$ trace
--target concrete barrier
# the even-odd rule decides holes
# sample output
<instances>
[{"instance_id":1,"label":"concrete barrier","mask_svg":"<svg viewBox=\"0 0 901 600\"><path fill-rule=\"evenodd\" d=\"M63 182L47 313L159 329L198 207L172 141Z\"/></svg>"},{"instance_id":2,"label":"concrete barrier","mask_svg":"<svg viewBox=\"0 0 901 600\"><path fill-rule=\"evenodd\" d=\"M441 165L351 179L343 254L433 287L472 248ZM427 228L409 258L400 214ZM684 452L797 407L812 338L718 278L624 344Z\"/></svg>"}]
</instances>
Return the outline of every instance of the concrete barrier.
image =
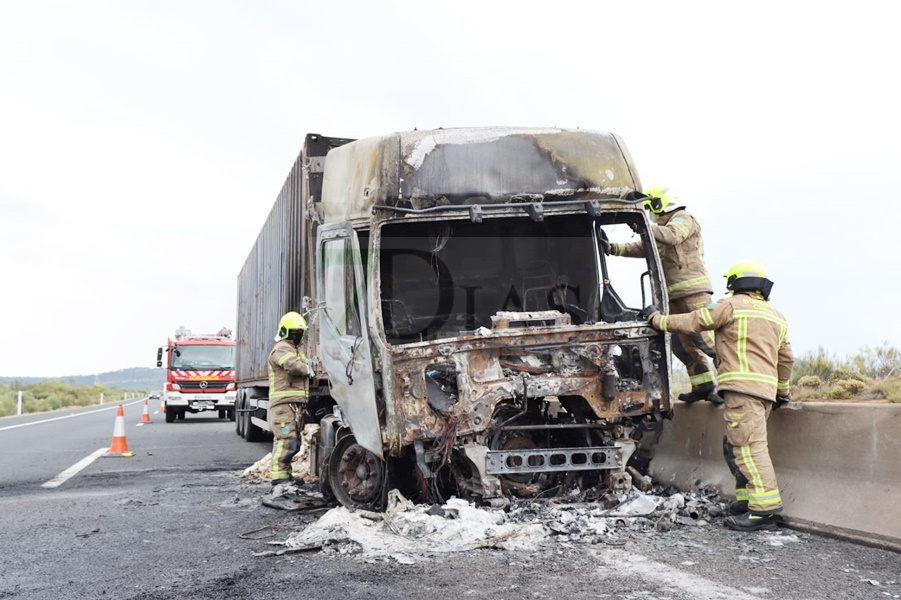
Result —
<instances>
[{"instance_id":1,"label":"concrete barrier","mask_svg":"<svg viewBox=\"0 0 901 600\"><path fill-rule=\"evenodd\" d=\"M852 539L901 551L901 404L805 403L794 403L773 413L769 422L769 445L784 504L784 517L787 525ZM734 481L723 459L722 442L724 432L723 409L705 402L693 404L677 403L673 420L667 423L651 462L650 471L655 478L683 489L712 485L724 496L734 497Z\"/></svg>"}]
</instances>

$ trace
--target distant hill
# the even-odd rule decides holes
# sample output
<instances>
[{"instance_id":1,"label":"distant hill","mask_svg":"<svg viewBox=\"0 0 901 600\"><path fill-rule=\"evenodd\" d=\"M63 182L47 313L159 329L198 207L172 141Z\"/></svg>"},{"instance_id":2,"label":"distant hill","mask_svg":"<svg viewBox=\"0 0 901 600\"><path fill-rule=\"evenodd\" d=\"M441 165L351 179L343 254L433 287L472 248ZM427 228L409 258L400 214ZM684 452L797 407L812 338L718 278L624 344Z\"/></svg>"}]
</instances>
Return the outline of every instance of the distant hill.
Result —
<instances>
[{"instance_id":1,"label":"distant hill","mask_svg":"<svg viewBox=\"0 0 901 600\"><path fill-rule=\"evenodd\" d=\"M73 385L98 385L128 391L153 391L162 389L166 379L166 372L164 368L158 368L136 367L92 375L81 375L58 377L0 377L0 383L7 384L13 383L28 384L51 380L56 380Z\"/></svg>"}]
</instances>

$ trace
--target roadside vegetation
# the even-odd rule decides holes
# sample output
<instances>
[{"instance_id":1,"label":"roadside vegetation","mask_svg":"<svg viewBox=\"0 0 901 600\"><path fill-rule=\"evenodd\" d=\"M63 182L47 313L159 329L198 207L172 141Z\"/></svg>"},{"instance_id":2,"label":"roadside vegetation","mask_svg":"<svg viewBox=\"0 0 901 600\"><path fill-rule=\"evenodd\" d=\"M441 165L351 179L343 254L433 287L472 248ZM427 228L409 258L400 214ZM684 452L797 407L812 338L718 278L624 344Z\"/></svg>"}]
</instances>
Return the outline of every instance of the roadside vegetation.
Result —
<instances>
[{"instance_id":1,"label":"roadside vegetation","mask_svg":"<svg viewBox=\"0 0 901 600\"><path fill-rule=\"evenodd\" d=\"M22 413L36 413L68 408L80 407L99 404L102 392L105 404L122 400L127 391L100 386L92 386L68 384L57 380L46 380L41 382L22 385L13 382L6 384L0 383L0 417L17 414L18 391L22 390Z\"/></svg>"},{"instance_id":2,"label":"roadside vegetation","mask_svg":"<svg viewBox=\"0 0 901 600\"><path fill-rule=\"evenodd\" d=\"M821 347L796 358L792 378L792 394L794 400L883 400L891 402L901 402L901 351L884 340L879 346L863 348L853 356L839 359Z\"/></svg>"},{"instance_id":3,"label":"roadside vegetation","mask_svg":"<svg viewBox=\"0 0 901 600\"><path fill-rule=\"evenodd\" d=\"M796 356L792 376L792 400L797 401L811 401L836 400L901 402L901 352L884 340L879 346L865 347L853 355L841 358L831 354L821 346L815 350ZM673 359L673 390L676 394L689 391L690 385L687 373L681 363Z\"/></svg>"}]
</instances>

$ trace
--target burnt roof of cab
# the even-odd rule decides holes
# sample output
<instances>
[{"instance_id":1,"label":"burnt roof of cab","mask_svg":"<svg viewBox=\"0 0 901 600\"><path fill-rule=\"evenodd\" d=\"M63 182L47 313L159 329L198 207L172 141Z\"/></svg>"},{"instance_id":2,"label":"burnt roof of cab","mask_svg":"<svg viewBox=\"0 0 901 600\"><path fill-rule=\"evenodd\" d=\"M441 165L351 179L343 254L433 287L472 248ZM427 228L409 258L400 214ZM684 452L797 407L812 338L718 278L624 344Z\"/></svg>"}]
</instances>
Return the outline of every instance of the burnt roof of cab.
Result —
<instances>
[{"instance_id":1,"label":"burnt roof of cab","mask_svg":"<svg viewBox=\"0 0 901 600\"><path fill-rule=\"evenodd\" d=\"M322 207L326 222L372 217L372 207L402 208L420 210L438 206L505 203L521 197L539 197L546 199L597 197L617 198L640 188L640 181L625 145L617 135L601 131L551 128L489 127L409 131L358 140L331 150L326 157Z\"/></svg>"}]
</instances>

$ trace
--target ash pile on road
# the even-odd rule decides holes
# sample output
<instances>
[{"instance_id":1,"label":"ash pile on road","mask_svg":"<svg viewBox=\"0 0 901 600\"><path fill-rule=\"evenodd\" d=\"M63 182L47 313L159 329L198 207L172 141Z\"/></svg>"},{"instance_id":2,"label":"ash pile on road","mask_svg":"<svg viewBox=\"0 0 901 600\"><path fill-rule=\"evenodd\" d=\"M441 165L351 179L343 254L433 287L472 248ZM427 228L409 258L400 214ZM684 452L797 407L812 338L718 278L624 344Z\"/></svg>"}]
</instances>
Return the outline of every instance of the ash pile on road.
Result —
<instances>
[{"instance_id":1,"label":"ash pile on road","mask_svg":"<svg viewBox=\"0 0 901 600\"><path fill-rule=\"evenodd\" d=\"M391 559L407 564L422 561L444 553L486 548L530 551L561 544L569 546L602 544L621 545L631 537L667 531L675 527L706 527L726 513L726 505L712 488L683 493L674 489L655 486L645 492L634 490L617 495L609 494L591 502L578 493L551 499L516 499L507 512L479 508L466 500L452 498L442 505L415 505L393 489L389 494L388 507L384 513L349 510L343 507L332 508L318 519L281 542L272 542L282 549L257 554L263 556L317 550L358 556L367 559Z\"/></svg>"}]
</instances>

